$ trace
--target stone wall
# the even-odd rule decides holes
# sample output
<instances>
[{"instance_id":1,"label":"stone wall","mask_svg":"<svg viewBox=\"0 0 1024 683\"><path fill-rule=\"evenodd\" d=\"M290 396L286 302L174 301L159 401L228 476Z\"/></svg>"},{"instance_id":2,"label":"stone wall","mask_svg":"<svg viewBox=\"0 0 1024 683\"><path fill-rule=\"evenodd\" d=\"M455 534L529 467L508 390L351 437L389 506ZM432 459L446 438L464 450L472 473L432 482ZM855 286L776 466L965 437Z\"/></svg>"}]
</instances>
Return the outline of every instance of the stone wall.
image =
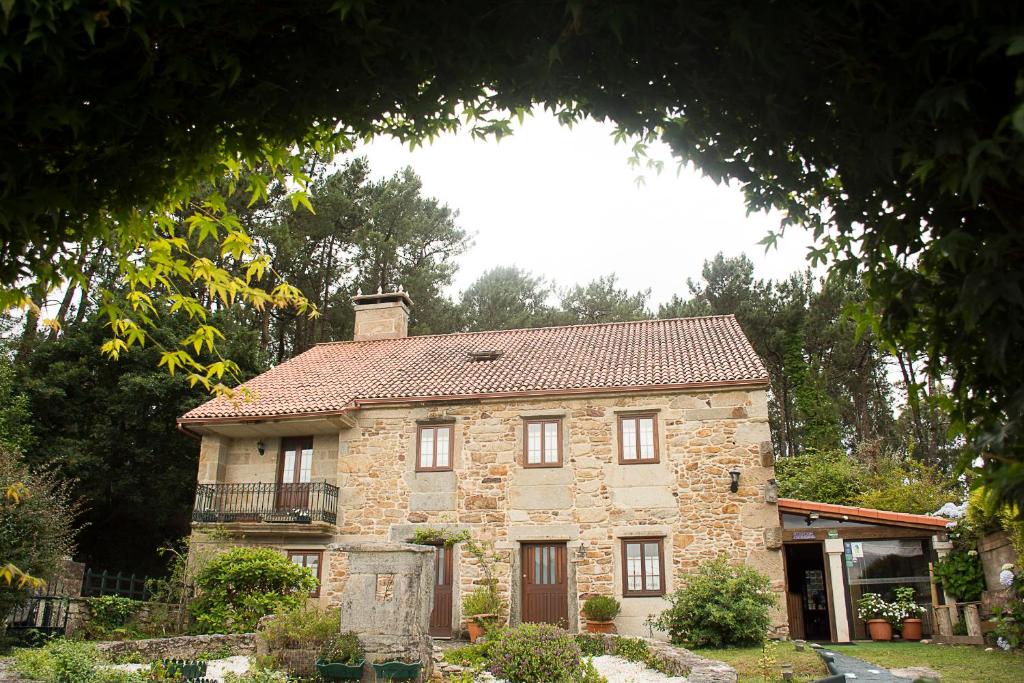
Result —
<instances>
[{"instance_id":1,"label":"stone wall","mask_svg":"<svg viewBox=\"0 0 1024 683\"><path fill-rule=\"evenodd\" d=\"M616 625L623 634L649 635L643 620L666 605L661 598L622 598L621 538L638 535L663 537L669 590L674 589L677 575L722 552L735 562L747 562L769 575L781 602L773 617L776 635L784 635L783 576L776 504L766 502L764 491L773 474L765 392L759 389L706 392L673 392L611 396L532 398L360 410L355 427L336 435L337 450L317 449L313 463L321 471L336 466L336 483L341 489L337 541L396 540L395 530L409 531L417 526L454 526L468 529L497 553L496 574L515 621L518 611L519 554L521 541L555 540L567 542L575 590L570 590L571 627L579 625L577 609L590 594L616 595L624 606ZM617 414L637 410L656 410L660 460L658 464L618 464ZM563 468L523 469L523 417L556 416L563 420ZM447 420L454 424L453 472L415 472L417 422ZM224 472L243 472L252 480L273 481L275 459L268 457L258 473L248 451L255 447L240 440L225 447ZM482 575L476 560L465 550L459 555L454 601L456 612L461 596L480 583ZM336 605L345 573L342 562L326 552L322 603ZM739 491L731 494L729 470L735 467L741 471ZM247 458L246 470L232 469L234 457Z\"/></svg>"},{"instance_id":2,"label":"stone wall","mask_svg":"<svg viewBox=\"0 0 1024 683\"><path fill-rule=\"evenodd\" d=\"M254 633L242 634L184 636L124 641L96 642L96 647L111 658L124 657L136 657L143 662L153 661L164 658L189 659L207 658L212 654L225 650L234 655L253 655L256 651L256 637Z\"/></svg>"}]
</instances>

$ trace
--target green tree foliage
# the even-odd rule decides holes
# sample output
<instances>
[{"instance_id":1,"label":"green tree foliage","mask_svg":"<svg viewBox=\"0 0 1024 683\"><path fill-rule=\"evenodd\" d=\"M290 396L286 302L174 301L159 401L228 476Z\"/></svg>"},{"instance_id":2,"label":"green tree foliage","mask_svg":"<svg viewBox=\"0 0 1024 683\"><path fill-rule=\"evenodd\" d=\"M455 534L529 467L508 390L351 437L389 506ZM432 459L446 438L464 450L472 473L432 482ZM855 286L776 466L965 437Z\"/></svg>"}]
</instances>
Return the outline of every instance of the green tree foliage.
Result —
<instances>
[{"instance_id":1,"label":"green tree foliage","mask_svg":"<svg viewBox=\"0 0 1024 683\"><path fill-rule=\"evenodd\" d=\"M69 557L73 551L76 532L75 519L77 505L71 498L68 484L46 469L32 472L18 455L4 446L0 446L0 491L6 492L11 487L17 487L18 495L0 497L0 565L12 565L28 575L44 579L54 578L64 558ZM0 582L0 619L6 620L9 612L27 596L28 586L16 580L12 582Z\"/></svg>"},{"instance_id":2,"label":"green tree foliage","mask_svg":"<svg viewBox=\"0 0 1024 683\"><path fill-rule=\"evenodd\" d=\"M549 302L555 288L543 278L535 276L514 266L494 268L484 273L462 293L460 303L463 317L467 322L467 331L476 331L538 327L551 324L556 320L556 313Z\"/></svg>"},{"instance_id":3,"label":"green tree foliage","mask_svg":"<svg viewBox=\"0 0 1024 683\"><path fill-rule=\"evenodd\" d=\"M30 421L31 416L28 397L19 389L14 364L0 352L0 447L17 452L23 452L33 445L33 436Z\"/></svg>"},{"instance_id":4,"label":"green tree foliage","mask_svg":"<svg viewBox=\"0 0 1024 683\"><path fill-rule=\"evenodd\" d=\"M828 451L811 451L777 460L775 470L780 496L788 498L844 505L854 505L866 486L866 468L844 452L836 450Z\"/></svg>"},{"instance_id":5,"label":"green tree foliage","mask_svg":"<svg viewBox=\"0 0 1024 683\"><path fill-rule=\"evenodd\" d=\"M719 647L731 645L754 645L765 641L769 624L769 609L777 603L768 577L747 565L730 565L723 555L715 559L703 562L694 573L679 577L682 585L667 597L670 606L653 621L653 626L668 633L672 642L697 647Z\"/></svg>"},{"instance_id":6,"label":"green tree foliage","mask_svg":"<svg viewBox=\"0 0 1024 683\"><path fill-rule=\"evenodd\" d=\"M262 198L269 178L304 177L301 159L311 149L329 157L363 135L390 134L416 143L468 120L478 135L499 137L537 101L570 124L586 115L616 122L623 137L637 136L636 161L644 161L644 142L661 137L681 162L693 162L714 180L736 179L753 210L774 207L784 212L784 226L803 225L817 238L813 259L831 259L840 273L864 275L866 318L882 338L920 358L932 378L951 373L954 426L966 431L996 493L1024 502L1024 356L1016 352L1023 340L1020 191L1024 169L1024 39L1019 3L943 0L929 4L771 3L566 1L532 7L496 2L458 4L327 1L252 9L247 2L182 2L169 9L126 0L99 12L54 0L3 6L0 136L5 184L0 200L0 273L4 306L26 305L79 274L84 245L100 239L117 259L125 288L106 302L114 334L108 353L145 340L151 316L143 295L171 301L176 284L189 284L225 303L234 296L265 305L311 310L296 290L279 285L269 292L255 285L266 264L219 193L196 197L201 182L266 165L245 191ZM196 326L161 358L215 390L231 365L198 363L186 349L196 341L215 346L217 336L202 323L196 296L180 295ZM191 206L200 211L191 236L212 238L252 276L238 279L194 256L165 216Z\"/></svg>"},{"instance_id":7,"label":"green tree foliage","mask_svg":"<svg viewBox=\"0 0 1024 683\"><path fill-rule=\"evenodd\" d=\"M647 319L652 317L646 306L650 295L650 289L631 293L626 289L617 288L617 276L614 273L601 277L585 285L576 285L563 294L560 301L561 313L559 317L562 324L578 324L620 322Z\"/></svg>"},{"instance_id":8,"label":"green tree foliage","mask_svg":"<svg viewBox=\"0 0 1024 683\"><path fill-rule=\"evenodd\" d=\"M936 468L913 459L888 456L874 463L863 491L856 501L859 506L915 514L931 514L948 502L956 502L962 499L964 494L948 477Z\"/></svg>"},{"instance_id":9,"label":"green tree foliage","mask_svg":"<svg viewBox=\"0 0 1024 683\"><path fill-rule=\"evenodd\" d=\"M74 480L83 504L81 519L86 524L79 537L79 556L94 566L151 573L161 569L154 551L163 541L186 533L193 498L198 454L197 442L176 429L176 418L208 397L204 391L191 387L182 375L171 376L158 367L159 351L149 347L137 350L115 362L104 357L99 348L106 333L102 316L93 313L77 326L69 326L57 339L40 342L20 369L20 384L29 400L36 446L27 451L24 459L34 467L48 466L63 479ZM225 346L250 376L258 368L255 335L225 320L217 324L228 333ZM172 319L155 331L171 339L186 323ZM112 530L117 530L118 543L110 543Z\"/></svg>"},{"instance_id":10,"label":"green tree foliage","mask_svg":"<svg viewBox=\"0 0 1024 683\"><path fill-rule=\"evenodd\" d=\"M198 631L202 633L240 633L253 632L260 618L267 615L295 610L303 604L308 594L318 584L310 571L291 562L282 554L270 548L232 548L211 560L196 577L197 597L190 606Z\"/></svg>"}]
</instances>

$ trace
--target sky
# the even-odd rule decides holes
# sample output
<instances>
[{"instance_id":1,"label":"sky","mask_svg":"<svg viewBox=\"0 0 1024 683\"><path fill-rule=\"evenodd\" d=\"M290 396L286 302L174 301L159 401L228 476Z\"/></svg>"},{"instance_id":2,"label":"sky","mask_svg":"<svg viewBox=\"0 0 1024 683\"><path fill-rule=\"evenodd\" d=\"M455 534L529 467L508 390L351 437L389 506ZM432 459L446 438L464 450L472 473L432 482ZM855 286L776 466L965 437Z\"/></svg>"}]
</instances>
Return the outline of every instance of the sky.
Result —
<instances>
[{"instance_id":1,"label":"sky","mask_svg":"<svg viewBox=\"0 0 1024 683\"><path fill-rule=\"evenodd\" d=\"M588 120L569 129L539 110L516 129L515 134L498 142L473 140L467 132L446 135L413 151L391 138L378 138L356 150L369 159L374 177L389 176L409 164L423 180L424 192L460 212L456 222L474 236L474 244L459 260L460 267L450 293L457 294L488 269L498 265L516 265L555 281L562 288L615 272L620 284L632 291L650 288L653 309L676 293L685 294L687 277L699 278L702 263L720 251L729 257L745 253L754 261L757 278L780 278L807 266L806 251L811 242L808 232L790 227L778 247L768 252L757 242L779 224L779 214L758 213L747 216L739 186L717 185L689 166L678 175L665 146L651 148L652 157L666 159L664 172L638 171L627 164L630 146L613 142L611 125ZM642 173L646 182L638 187L635 179Z\"/></svg>"}]
</instances>

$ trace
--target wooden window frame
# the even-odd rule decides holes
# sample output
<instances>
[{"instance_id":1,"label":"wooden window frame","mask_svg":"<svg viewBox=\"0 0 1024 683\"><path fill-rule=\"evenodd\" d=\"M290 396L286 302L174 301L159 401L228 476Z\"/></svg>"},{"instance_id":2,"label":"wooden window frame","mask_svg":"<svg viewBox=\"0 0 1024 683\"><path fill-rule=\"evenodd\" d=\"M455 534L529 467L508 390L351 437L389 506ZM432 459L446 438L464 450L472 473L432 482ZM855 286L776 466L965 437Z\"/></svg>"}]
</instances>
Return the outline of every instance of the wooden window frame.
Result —
<instances>
[{"instance_id":1,"label":"wooden window frame","mask_svg":"<svg viewBox=\"0 0 1024 683\"><path fill-rule=\"evenodd\" d=\"M276 484L283 484L283 477L285 461L285 452L289 445L294 445L296 453L296 460L294 465L296 473L300 475L301 461L301 452L307 444L310 450L314 450L314 438L311 434L306 436L290 437L284 437L280 439L280 444L278 457L277 474ZM311 465L310 482L312 482L312 460ZM296 481L291 484L296 484L301 482ZM313 454L315 458L315 450Z\"/></svg>"},{"instance_id":2,"label":"wooden window frame","mask_svg":"<svg viewBox=\"0 0 1024 683\"><path fill-rule=\"evenodd\" d=\"M660 597L666 594L664 550L664 537L630 537L621 539L621 560L623 597ZM647 543L656 543L658 548L659 568L659 590L629 590L628 558L627 551L627 544L641 544L641 585L646 586L646 565L642 546Z\"/></svg>"},{"instance_id":3,"label":"wooden window frame","mask_svg":"<svg viewBox=\"0 0 1024 683\"><path fill-rule=\"evenodd\" d=\"M618 462L623 465L656 464L660 462L658 412L644 412L621 414L617 415L618 457ZM639 420L648 418L652 420L653 458L640 458L640 439ZM636 436L634 444L636 459L625 459L623 436L623 422L628 420L636 422Z\"/></svg>"},{"instance_id":4,"label":"wooden window frame","mask_svg":"<svg viewBox=\"0 0 1024 683\"><path fill-rule=\"evenodd\" d=\"M558 468L563 467L563 418L558 416L551 417L541 417L523 418L523 468ZM545 452L545 445L544 424L557 423L557 440L556 447L558 459L554 462L545 462L544 458ZM532 423L541 425L541 461L537 463L529 463L529 427Z\"/></svg>"},{"instance_id":5,"label":"wooden window frame","mask_svg":"<svg viewBox=\"0 0 1024 683\"><path fill-rule=\"evenodd\" d=\"M455 435L454 424L450 422L445 422L441 423L423 423L417 425L416 436L415 472L434 472L453 471L454 458L455 452ZM432 466L428 467L422 466L421 452L422 436L423 429L434 429L434 436L433 463L437 463L437 430L442 429L449 429L449 442L448 465L441 467Z\"/></svg>"},{"instance_id":6,"label":"wooden window frame","mask_svg":"<svg viewBox=\"0 0 1024 683\"><path fill-rule=\"evenodd\" d=\"M316 577L317 581L317 586L315 590L310 593L310 597L319 597L322 584L323 554L323 550L293 550L289 549L286 556L291 563L293 556L303 556L303 563L301 567L308 568L305 564L305 557L311 555L316 555L318 556Z\"/></svg>"}]
</instances>

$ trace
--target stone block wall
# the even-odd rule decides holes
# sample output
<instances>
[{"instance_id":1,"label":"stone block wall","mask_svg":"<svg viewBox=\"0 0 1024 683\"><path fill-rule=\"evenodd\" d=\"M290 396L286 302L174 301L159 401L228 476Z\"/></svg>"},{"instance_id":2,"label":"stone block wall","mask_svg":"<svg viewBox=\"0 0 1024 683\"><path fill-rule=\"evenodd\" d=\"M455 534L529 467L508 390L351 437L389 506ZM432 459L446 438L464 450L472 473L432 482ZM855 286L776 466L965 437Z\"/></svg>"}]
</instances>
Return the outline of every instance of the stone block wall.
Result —
<instances>
[{"instance_id":1,"label":"stone block wall","mask_svg":"<svg viewBox=\"0 0 1024 683\"><path fill-rule=\"evenodd\" d=\"M733 561L749 563L770 576L781 605L773 616L776 634L785 634L782 557L778 539L779 518L775 502L766 502L765 490L773 476L766 394L761 388L729 391L675 392L577 397L551 397L362 409L356 416L357 425L335 436L336 450L315 448L314 464L321 472L334 466L341 493L336 541L403 540L395 532L422 526L453 526L467 529L496 553L495 573L514 620L518 617L519 554L522 541L558 540L567 542L570 566L570 626L579 625L578 608L592 594L614 594L624 606L616 625L623 634L648 635L645 617L665 607L663 598L622 598L621 538L632 536L662 536L669 592L675 587L678 575L723 552ZM619 465L617 415L637 410L656 411L660 463ZM563 422L563 468L522 468L524 417L560 417ZM440 420L454 423L453 472L415 472L417 424ZM464 550L459 554L454 604L483 580L477 560ZM346 572L343 561L325 552L323 604L337 604ZM233 442L226 449L224 471L232 471L233 454L250 448ZM730 469L741 470L739 492L730 493ZM265 467L273 468L277 461L268 454ZM245 476L272 480L247 469Z\"/></svg>"}]
</instances>

